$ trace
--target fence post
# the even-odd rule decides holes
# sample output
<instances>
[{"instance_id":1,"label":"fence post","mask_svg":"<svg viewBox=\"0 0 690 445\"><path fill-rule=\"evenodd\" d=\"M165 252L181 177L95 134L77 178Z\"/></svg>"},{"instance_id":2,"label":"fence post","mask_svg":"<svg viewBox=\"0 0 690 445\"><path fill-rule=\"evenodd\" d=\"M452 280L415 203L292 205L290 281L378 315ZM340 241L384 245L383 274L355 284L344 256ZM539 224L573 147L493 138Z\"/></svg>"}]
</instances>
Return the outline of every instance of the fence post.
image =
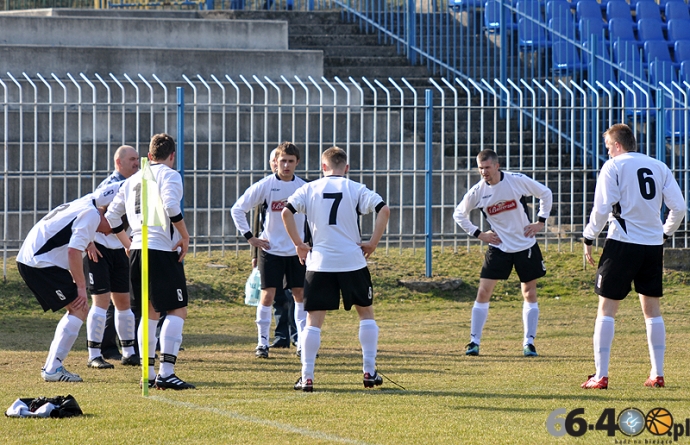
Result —
<instances>
[{"instance_id":1,"label":"fence post","mask_svg":"<svg viewBox=\"0 0 690 445\"><path fill-rule=\"evenodd\" d=\"M411 64L416 66L417 62L417 53L414 47L416 40L416 9L415 0L408 0L407 5L408 5L407 12L407 21L406 26L407 30L406 37L407 54Z\"/></svg>"},{"instance_id":2,"label":"fence post","mask_svg":"<svg viewBox=\"0 0 690 445\"><path fill-rule=\"evenodd\" d=\"M177 154L176 152L177 160L177 169L181 177L183 184L184 184L184 87L177 87ZM182 197L181 208L184 209L184 199Z\"/></svg>"},{"instance_id":3,"label":"fence post","mask_svg":"<svg viewBox=\"0 0 690 445\"><path fill-rule=\"evenodd\" d=\"M432 248L433 222L432 218L433 204L432 182L433 162L433 102L433 91L427 88L425 91L426 102L425 115L425 249L426 277L431 277L432 273Z\"/></svg>"}]
</instances>

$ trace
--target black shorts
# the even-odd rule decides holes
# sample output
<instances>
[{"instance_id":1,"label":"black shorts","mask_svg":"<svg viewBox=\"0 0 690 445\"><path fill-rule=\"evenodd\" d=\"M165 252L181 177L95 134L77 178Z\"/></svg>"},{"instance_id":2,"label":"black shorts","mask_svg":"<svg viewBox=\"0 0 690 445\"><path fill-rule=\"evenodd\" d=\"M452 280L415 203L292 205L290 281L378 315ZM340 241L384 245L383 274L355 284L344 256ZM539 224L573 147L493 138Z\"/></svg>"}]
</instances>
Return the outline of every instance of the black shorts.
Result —
<instances>
[{"instance_id":1,"label":"black shorts","mask_svg":"<svg viewBox=\"0 0 690 445\"><path fill-rule=\"evenodd\" d=\"M156 312L170 311L188 306L188 296L183 263L179 262L179 254L175 251L170 251L148 250L149 259L149 300ZM134 304L140 311L141 303L141 258L142 250L130 250L130 274Z\"/></svg>"},{"instance_id":2,"label":"black shorts","mask_svg":"<svg viewBox=\"0 0 690 445\"><path fill-rule=\"evenodd\" d=\"M539 246L536 242L532 247L523 251L512 253L507 253L490 245L486 253L484 261L479 278L499 280L507 280L514 266L521 283L526 283L546 275L546 269Z\"/></svg>"},{"instance_id":3,"label":"black shorts","mask_svg":"<svg viewBox=\"0 0 690 445\"><path fill-rule=\"evenodd\" d=\"M345 272L321 272L307 271L305 276L304 297L304 307L305 311L334 310L339 309L341 291L344 309L349 311L353 305L364 307L372 306L373 300L373 291L370 273L367 267L355 271Z\"/></svg>"},{"instance_id":4,"label":"black shorts","mask_svg":"<svg viewBox=\"0 0 690 445\"><path fill-rule=\"evenodd\" d=\"M78 290L76 285L73 281L72 275L68 270L55 266L43 268L36 268L17 262L17 267L20 274L29 288L34 294L44 311L52 310L54 312L58 311L74 301L78 295Z\"/></svg>"},{"instance_id":5,"label":"black shorts","mask_svg":"<svg viewBox=\"0 0 690 445\"><path fill-rule=\"evenodd\" d=\"M306 266L301 264L297 255L284 257L270 254L260 249L258 261L258 267L261 277L261 289L272 288L304 288L304 283L306 270Z\"/></svg>"},{"instance_id":6,"label":"black shorts","mask_svg":"<svg viewBox=\"0 0 690 445\"><path fill-rule=\"evenodd\" d=\"M121 293L129 293L129 261L124 248L114 249L110 249L98 243L94 243L96 247L103 256L98 258L98 263L89 259L88 254L84 258L84 271L87 283L87 288L92 295L98 295L112 292Z\"/></svg>"},{"instance_id":7,"label":"black shorts","mask_svg":"<svg viewBox=\"0 0 690 445\"><path fill-rule=\"evenodd\" d=\"M640 294L651 297L661 297L663 293L663 245L656 245L650 246L623 242L611 239L606 239L598 267L595 283L595 294L614 300L623 300L631 290L631 282L635 282L635 291Z\"/></svg>"}]
</instances>

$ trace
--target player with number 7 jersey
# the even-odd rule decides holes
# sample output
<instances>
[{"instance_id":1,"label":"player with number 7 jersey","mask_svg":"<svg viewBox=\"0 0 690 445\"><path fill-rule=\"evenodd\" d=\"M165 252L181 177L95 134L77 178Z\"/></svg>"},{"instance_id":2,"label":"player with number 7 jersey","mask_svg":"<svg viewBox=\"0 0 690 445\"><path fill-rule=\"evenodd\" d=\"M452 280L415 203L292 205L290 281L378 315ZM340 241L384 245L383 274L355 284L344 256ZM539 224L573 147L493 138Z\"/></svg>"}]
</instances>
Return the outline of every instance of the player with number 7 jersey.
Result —
<instances>
[{"instance_id":1,"label":"player with number 7 jersey","mask_svg":"<svg viewBox=\"0 0 690 445\"><path fill-rule=\"evenodd\" d=\"M306 263L306 272L304 293L305 309L308 314L306 326L302 334L302 374L294 386L294 390L313 391L314 366L316 355L321 343L321 330L327 310L338 310L342 295L343 308L349 311L354 305L360 320L359 338L363 357L363 382L365 389L383 384L383 380L376 370L376 359L379 330L374 318L372 283L366 260L375 250L388 222L390 211L381 196L366 187L345 177L349 170L346 151L334 146L324 151L321 158L324 177L300 187L288 200L288 204L282 212L283 223L301 261ZM357 216L376 211L373 233L368 241L362 243ZM309 228L312 234L313 246L309 246L300 239L295 220L295 213L306 214Z\"/></svg>"}]
</instances>

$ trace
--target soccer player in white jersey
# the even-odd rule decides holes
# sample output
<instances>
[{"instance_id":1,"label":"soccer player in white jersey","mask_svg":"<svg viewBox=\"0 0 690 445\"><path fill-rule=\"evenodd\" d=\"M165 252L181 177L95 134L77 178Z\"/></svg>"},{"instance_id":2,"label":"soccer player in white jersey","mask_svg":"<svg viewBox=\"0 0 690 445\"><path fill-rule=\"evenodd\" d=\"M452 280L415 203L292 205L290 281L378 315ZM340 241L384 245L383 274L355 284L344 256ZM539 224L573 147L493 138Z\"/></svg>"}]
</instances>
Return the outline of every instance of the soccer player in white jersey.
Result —
<instances>
[{"instance_id":1,"label":"soccer player in white jersey","mask_svg":"<svg viewBox=\"0 0 690 445\"><path fill-rule=\"evenodd\" d=\"M546 271L541 252L535 237L543 228L552 208L552 193L549 188L525 175L501 170L497 154L488 148L477 155L477 163L482 179L469 190L455 210L453 217L464 231L489 244L480 274L480 283L471 316L470 342L466 347L465 355L478 356L483 329L488 316L490 299L497 281L507 279L514 267L521 282L521 289L524 300L522 313L524 330L523 351L524 356L537 356L534 340L537 332L539 309L537 301L537 279L545 275ZM472 209L480 209L492 228L483 233L469 218ZM529 219L526 196L533 196L539 199L538 221L533 223Z\"/></svg>"},{"instance_id":2,"label":"soccer player in white jersey","mask_svg":"<svg viewBox=\"0 0 690 445\"><path fill-rule=\"evenodd\" d=\"M250 245L259 249L258 267L261 277L261 292L260 301L257 307L256 322L258 333L258 344L255 350L256 358L269 358L269 333L272 315L272 308L277 288L285 286L291 289L295 302L295 320L298 332L302 331L306 322L306 315L303 302L303 293L305 270L294 251L294 247L283 225L280 216L289 196L306 182L294 174L300 159L299 149L292 143L284 142L277 147L275 156L277 167L276 173L266 177L249 187L232 207L231 214L235 225L247 240ZM246 214L256 205L262 205L266 211L263 232L257 236L252 233L248 224ZM299 237L304 240L304 217L300 216L297 222ZM298 350L301 345L298 333Z\"/></svg>"},{"instance_id":3,"label":"soccer player in white jersey","mask_svg":"<svg viewBox=\"0 0 690 445\"><path fill-rule=\"evenodd\" d=\"M314 366L321 339L321 330L327 310L338 310L341 293L345 310L350 310L354 306L360 318L359 335L363 358L364 388L382 385L382 378L376 371L376 359L379 329L374 318L372 282L366 261L375 250L385 230L391 212L381 197L362 184L350 180L345 177L349 169L346 152L338 147L331 147L324 152L321 158L324 177L300 187L288 200L288 204L282 212L283 221L301 262L306 263L306 273L304 295L307 318L306 326L302 334L301 375L293 389L308 392L313 392ZM369 241L362 243L358 221L359 214L366 214L377 211L373 232ZM303 242L296 223L295 213L305 214L312 235L313 247Z\"/></svg>"},{"instance_id":4,"label":"soccer player in white jersey","mask_svg":"<svg viewBox=\"0 0 690 445\"><path fill-rule=\"evenodd\" d=\"M51 310L55 312L63 308L67 311L58 324L50 348L47 359L41 373L43 380L50 382L62 381L71 382L81 382L79 375L68 372L63 364L77 337L80 329L89 311L89 305L82 258L88 244L92 242L97 232L108 234L112 231L104 216L106 206L113 198L120 184L114 184L95 193L57 207L40 220L28 233L16 257L18 271L45 311Z\"/></svg>"},{"instance_id":5,"label":"soccer player in white jersey","mask_svg":"<svg viewBox=\"0 0 690 445\"><path fill-rule=\"evenodd\" d=\"M589 264L593 265L592 244L608 222L608 232L596 274L595 293L600 296L593 338L594 359L596 371L580 387L587 389L607 389L611 346L614 335L614 319L620 303L628 294L634 281L645 320L651 370L643 386L664 388L665 327L660 308L660 298L663 293L663 244L679 227L688 208L672 172L664 163L637 152L637 144L632 130L626 124L614 124L603 135L610 159L603 165L596 184L593 207L588 224L584 230L584 255ZM663 203L668 207L669 213L664 223L659 216Z\"/></svg>"},{"instance_id":6,"label":"soccer player in white jersey","mask_svg":"<svg viewBox=\"0 0 690 445\"><path fill-rule=\"evenodd\" d=\"M164 389L182 390L196 388L175 375L174 369L182 339L183 327L187 316L188 296L183 261L188 250L190 237L182 213L183 184L180 174L174 170L176 151L175 141L168 134L158 134L153 136L150 142L148 155L151 171L156 181L165 215L163 227L153 226L148 228L149 282L149 320L141 320L138 335L141 350L143 323L148 322L149 386ZM141 190L143 171L139 171L126 180L110 206L106 216L114 232L129 252L130 260L130 277L134 301L141 305L142 236ZM154 371L156 342L156 328L162 311L168 312L160 331L160 345L161 359L158 375ZM125 214L132 231L132 243L124 231L123 218Z\"/></svg>"},{"instance_id":7,"label":"soccer player in white jersey","mask_svg":"<svg viewBox=\"0 0 690 445\"><path fill-rule=\"evenodd\" d=\"M84 271L93 302L86 321L87 333L87 344L89 356L87 367L99 369L110 369L115 366L103 359L101 351L108 307L111 301L115 307L115 327L123 349L121 364L128 366L140 366L140 361L135 352L135 317L130 305L129 262L123 246L115 234L106 235L97 233L94 241L90 246L84 259ZM139 155L132 146L122 145L116 151L114 157L115 171L98 186L97 190L115 183L121 183L139 170Z\"/></svg>"}]
</instances>

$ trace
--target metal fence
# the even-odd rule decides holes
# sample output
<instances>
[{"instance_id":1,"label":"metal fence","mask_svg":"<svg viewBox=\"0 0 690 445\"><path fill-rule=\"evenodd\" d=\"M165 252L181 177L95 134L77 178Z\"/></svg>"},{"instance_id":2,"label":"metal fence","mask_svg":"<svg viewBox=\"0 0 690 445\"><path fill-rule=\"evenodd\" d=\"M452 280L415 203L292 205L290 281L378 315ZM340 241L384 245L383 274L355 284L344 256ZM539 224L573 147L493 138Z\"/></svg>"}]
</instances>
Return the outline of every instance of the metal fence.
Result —
<instances>
[{"instance_id":1,"label":"metal fence","mask_svg":"<svg viewBox=\"0 0 690 445\"><path fill-rule=\"evenodd\" d=\"M234 227L229 211L236 199L251 184L267 174L269 152L283 140L292 140L303 152L297 175L312 179L320 176L320 152L334 144L348 151L351 166L350 177L379 192L393 210L382 248L423 247L428 234L442 248L465 248L477 242L456 227L451 214L468 188L478 180L474 157L481 148L493 148L499 153L504 170L519 170L547 184L554 192L554 209L541 240L549 248L572 250L576 246L589 213L595 179L601 163L601 156L581 156L575 148L575 139L591 140L590 150L597 155L605 153L600 131L621 117L602 100L596 105L574 99L584 94L584 86L526 83L534 96L553 92L540 108L534 105L531 119L519 111L535 99L521 95L505 106L504 95L519 91L517 83L431 80L430 101L405 80L264 78L186 78L180 84L141 76L69 76L65 80L52 76L9 75L0 78L2 161L2 217L4 258L15 253L29 229L50 209L89 192L113 169L112 155L119 144L133 145L144 156L151 135L160 132L183 135L186 220L192 236L192 251L219 249L231 251L246 248L246 242ZM603 124L598 134L582 136L573 116L593 116ZM687 198L689 171L687 163L672 165ZM688 246L688 224L686 220L673 241L675 246ZM547 120L561 132L536 131L537 120ZM362 219L363 236L372 233L373 222L370 216ZM178 129L178 111L182 111L184 126ZM184 100L178 100L178 90L184 91Z\"/></svg>"}]
</instances>

